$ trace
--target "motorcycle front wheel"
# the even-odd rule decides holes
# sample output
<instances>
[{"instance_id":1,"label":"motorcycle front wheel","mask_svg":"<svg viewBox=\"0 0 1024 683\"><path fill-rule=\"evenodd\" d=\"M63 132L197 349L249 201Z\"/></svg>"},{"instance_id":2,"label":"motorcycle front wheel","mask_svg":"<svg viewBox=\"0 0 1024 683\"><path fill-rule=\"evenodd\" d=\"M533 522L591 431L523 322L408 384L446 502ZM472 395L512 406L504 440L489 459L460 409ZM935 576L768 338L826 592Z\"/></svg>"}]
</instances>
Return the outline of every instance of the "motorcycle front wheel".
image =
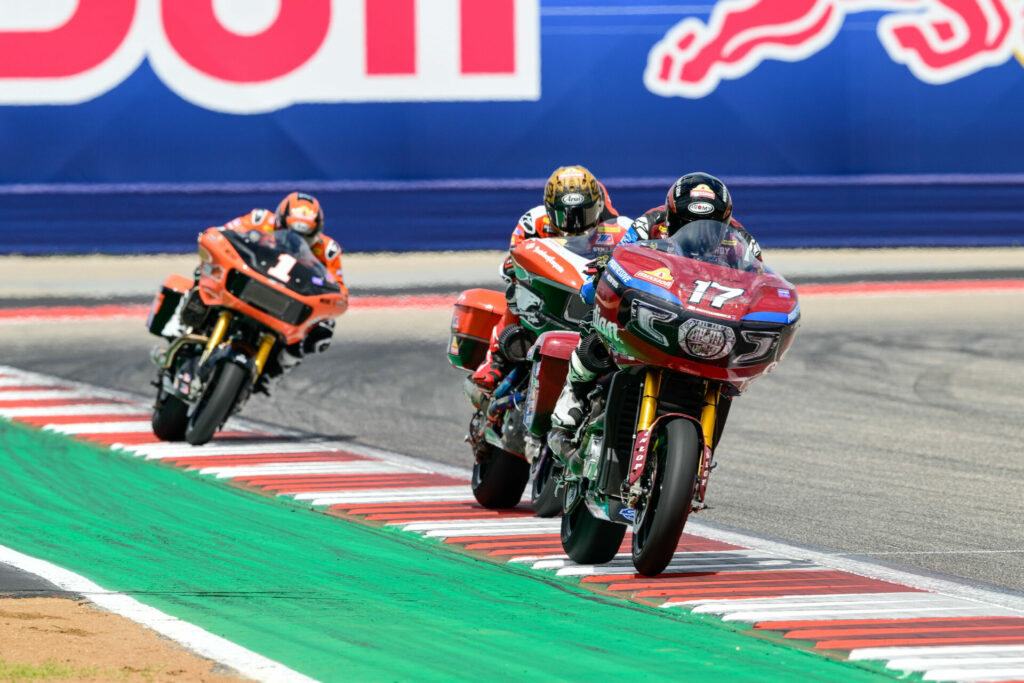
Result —
<instances>
[{"instance_id":1,"label":"motorcycle front wheel","mask_svg":"<svg viewBox=\"0 0 1024 683\"><path fill-rule=\"evenodd\" d=\"M477 501L484 507L492 509L514 508L520 501L528 481L530 468L525 459L493 446L489 446L487 455L474 463L472 475L472 491Z\"/></svg>"},{"instance_id":2,"label":"motorcycle front wheel","mask_svg":"<svg viewBox=\"0 0 1024 683\"><path fill-rule=\"evenodd\" d=\"M239 395L244 383L248 378L247 371L231 362L224 362L214 380L212 387L208 386L204 389L203 396L189 419L184 439L191 445L202 445L209 441L227 418Z\"/></svg>"},{"instance_id":3,"label":"motorcycle front wheel","mask_svg":"<svg viewBox=\"0 0 1024 683\"><path fill-rule=\"evenodd\" d=\"M184 440L188 422L188 405L176 396L169 394L163 394L157 401L153 413L151 422L154 435L162 441L175 442Z\"/></svg>"},{"instance_id":4,"label":"motorcycle front wheel","mask_svg":"<svg viewBox=\"0 0 1024 683\"><path fill-rule=\"evenodd\" d=\"M563 511L561 522L561 545L571 560L579 564L598 564L605 563L613 559L621 546L626 529L625 525L600 519L593 516L582 499L570 502L569 497L581 498L583 493L579 491L574 492L569 489L580 484L575 483L566 485L565 494L569 509Z\"/></svg>"},{"instance_id":5,"label":"motorcycle front wheel","mask_svg":"<svg viewBox=\"0 0 1024 683\"><path fill-rule=\"evenodd\" d=\"M663 442L660 448L653 450L648 457L645 476L650 476L650 492L646 501L636 513L633 532L632 551L633 564L639 573L648 576L655 576L661 573L673 557L691 508L701 452L701 442L695 423L679 417L667 423L661 435Z\"/></svg>"}]
</instances>

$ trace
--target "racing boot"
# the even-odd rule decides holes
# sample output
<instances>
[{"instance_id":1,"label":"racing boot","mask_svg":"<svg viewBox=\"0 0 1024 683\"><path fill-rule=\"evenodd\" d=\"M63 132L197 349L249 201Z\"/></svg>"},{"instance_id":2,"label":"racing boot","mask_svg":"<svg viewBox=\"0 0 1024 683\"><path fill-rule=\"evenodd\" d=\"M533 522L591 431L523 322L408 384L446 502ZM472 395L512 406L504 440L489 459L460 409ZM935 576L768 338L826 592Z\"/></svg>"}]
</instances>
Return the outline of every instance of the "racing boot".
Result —
<instances>
[{"instance_id":1,"label":"racing boot","mask_svg":"<svg viewBox=\"0 0 1024 683\"><path fill-rule=\"evenodd\" d=\"M568 381L563 387L552 414L552 425L547 437L547 443L552 452L567 468L569 472L578 476L582 470L582 461L578 453L578 445L575 441L576 433L583 418L583 402L577 395L575 389Z\"/></svg>"},{"instance_id":2,"label":"racing boot","mask_svg":"<svg viewBox=\"0 0 1024 683\"><path fill-rule=\"evenodd\" d=\"M504 374L501 364L497 360L492 358L490 361L485 360L471 376L471 382L484 392L488 394L492 393Z\"/></svg>"},{"instance_id":3,"label":"racing boot","mask_svg":"<svg viewBox=\"0 0 1024 683\"><path fill-rule=\"evenodd\" d=\"M552 426L547 438L547 442L552 451L575 476L581 473L583 463L578 451L577 434L585 413L584 399L594 384L598 374L584 365L576 348L570 359L570 365L566 380L552 413Z\"/></svg>"}]
</instances>

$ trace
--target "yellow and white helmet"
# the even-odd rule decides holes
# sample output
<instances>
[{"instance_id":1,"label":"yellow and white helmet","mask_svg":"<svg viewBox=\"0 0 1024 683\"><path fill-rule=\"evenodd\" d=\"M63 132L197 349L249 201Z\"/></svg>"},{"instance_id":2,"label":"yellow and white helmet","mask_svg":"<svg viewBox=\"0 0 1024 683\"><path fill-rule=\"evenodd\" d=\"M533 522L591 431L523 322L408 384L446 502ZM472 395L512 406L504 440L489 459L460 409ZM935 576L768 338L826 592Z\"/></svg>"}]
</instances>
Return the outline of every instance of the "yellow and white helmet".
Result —
<instances>
[{"instance_id":1,"label":"yellow and white helmet","mask_svg":"<svg viewBox=\"0 0 1024 683\"><path fill-rule=\"evenodd\" d=\"M600 185L592 173L583 166L567 166L556 169L549 178L545 187L544 206L548 217L553 227L564 234L573 235L581 234L596 226L605 207L604 194Z\"/></svg>"}]
</instances>

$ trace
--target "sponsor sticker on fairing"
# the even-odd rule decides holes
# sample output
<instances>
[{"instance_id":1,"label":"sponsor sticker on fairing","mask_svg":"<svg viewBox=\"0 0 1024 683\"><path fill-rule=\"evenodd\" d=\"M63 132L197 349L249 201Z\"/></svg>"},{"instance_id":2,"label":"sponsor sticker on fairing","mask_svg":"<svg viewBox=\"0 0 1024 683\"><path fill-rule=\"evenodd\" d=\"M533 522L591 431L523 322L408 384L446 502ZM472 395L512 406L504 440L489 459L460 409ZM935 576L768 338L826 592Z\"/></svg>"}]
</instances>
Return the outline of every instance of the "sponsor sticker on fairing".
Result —
<instances>
[{"instance_id":1,"label":"sponsor sticker on fairing","mask_svg":"<svg viewBox=\"0 0 1024 683\"><path fill-rule=\"evenodd\" d=\"M619 514L624 518L631 523L635 522L636 510L633 508L622 508Z\"/></svg>"},{"instance_id":2,"label":"sponsor sticker on fairing","mask_svg":"<svg viewBox=\"0 0 1024 683\"><path fill-rule=\"evenodd\" d=\"M791 294L790 290L786 289L779 288L777 291L779 297L784 298L791 298Z\"/></svg>"},{"instance_id":3,"label":"sponsor sticker on fairing","mask_svg":"<svg viewBox=\"0 0 1024 683\"><path fill-rule=\"evenodd\" d=\"M635 277L663 287L669 287L673 284L674 280L667 267L660 268L646 271L642 271L635 273Z\"/></svg>"}]
</instances>

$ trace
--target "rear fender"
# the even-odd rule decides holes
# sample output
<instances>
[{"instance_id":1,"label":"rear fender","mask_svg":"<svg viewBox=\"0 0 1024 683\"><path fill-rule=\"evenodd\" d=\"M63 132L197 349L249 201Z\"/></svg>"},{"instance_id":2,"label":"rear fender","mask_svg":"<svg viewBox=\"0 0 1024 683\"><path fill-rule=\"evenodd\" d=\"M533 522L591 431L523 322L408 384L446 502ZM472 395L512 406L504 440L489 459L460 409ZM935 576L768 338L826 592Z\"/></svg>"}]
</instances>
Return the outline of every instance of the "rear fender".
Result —
<instances>
[{"instance_id":1,"label":"rear fender","mask_svg":"<svg viewBox=\"0 0 1024 683\"><path fill-rule=\"evenodd\" d=\"M491 343L492 332L503 316L507 307L507 303L502 293L485 289L470 289L461 293L454 305L447 355L450 363L460 369L472 371L482 362Z\"/></svg>"},{"instance_id":2,"label":"rear fender","mask_svg":"<svg viewBox=\"0 0 1024 683\"><path fill-rule=\"evenodd\" d=\"M528 352L527 358L532 364L523 423L535 436L543 436L550 428L550 417L567 375L571 355L579 341L579 336L576 332L552 331L541 335Z\"/></svg>"},{"instance_id":3,"label":"rear fender","mask_svg":"<svg viewBox=\"0 0 1024 683\"><path fill-rule=\"evenodd\" d=\"M147 327L151 333L157 336L173 337L177 332L164 329L172 319L184 296L193 287L195 280L189 277L173 273L167 277L155 296L151 305L147 320Z\"/></svg>"}]
</instances>

